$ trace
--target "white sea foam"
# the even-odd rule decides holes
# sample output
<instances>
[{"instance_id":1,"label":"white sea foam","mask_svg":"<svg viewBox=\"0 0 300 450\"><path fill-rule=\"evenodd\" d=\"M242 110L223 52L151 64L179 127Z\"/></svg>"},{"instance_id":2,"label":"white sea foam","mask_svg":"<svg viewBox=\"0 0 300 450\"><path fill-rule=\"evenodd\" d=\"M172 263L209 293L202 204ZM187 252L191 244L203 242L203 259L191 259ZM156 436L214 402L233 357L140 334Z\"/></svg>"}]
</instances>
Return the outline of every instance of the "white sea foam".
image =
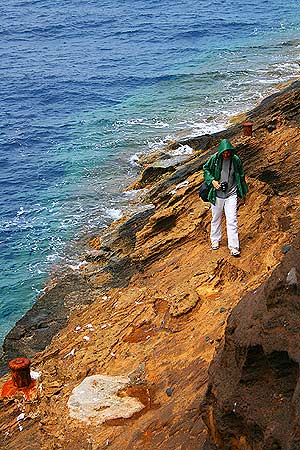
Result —
<instances>
[{"instance_id":1,"label":"white sea foam","mask_svg":"<svg viewBox=\"0 0 300 450\"><path fill-rule=\"evenodd\" d=\"M126 122L129 125L138 125L143 123L144 121L144 119L131 119Z\"/></svg>"},{"instance_id":2,"label":"white sea foam","mask_svg":"<svg viewBox=\"0 0 300 450\"><path fill-rule=\"evenodd\" d=\"M85 262L80 262L77 264L68 264L68 267L74 271L78 271L84 267L87 263Z\"/></svg>"},{"instance_id":3,"label":"white sea foam","mask_svg":"<svg viewBox=\"0 0 300 450\"><path fill-rule=\"evenodd\" d=\"M148 192L150 190L146 188L143 189L139 189L133 190L133 189L128 191L124 191L123 194L128 200L135 200L139 198L142 195Z\"/></svg>"},{"instance_id":4,"label":"white sea foam","mask_svg":"<svg viewBox=\"0 0 300 450\"><path fill-rule=\"evenodd\" d=\"M126 122L127 125L137 125L141 126L141 125L147 128L166 128L170 126L169 123L165 122L161 120L157 119L150 120L145 118L140 118L142 119L131 119Z\"/></svg>"},{"instance_id":5,"label":"white sea foam","mask_svg":"<svg viewBox=\"0 0 300 450\"><path fill-rule=\"evenodd\" d=\"M23 207L20 207L19 211L17 212L17 216L21 216L22 215L26 212L25 211Z\"/></svg>"},{"instance_id":6,"label":"white sea foam","mask_svg":"<svg viewBox=\"0 0 300 450\"><path fill-rule=\"evenodd\" d=\"M208 123L206 122L202 122L194 123L190 124L189 128L191 129L190 135L191 137L198 136L205 134L212 134L221 131L226 128L229 119L229 115L226 117L228 117L227 121L217 122L218 121Z\"/></svg>"},{"instance_id":7,"label":"white sea foam","mask_svg":"<svg viewBox=\"0 0 300 450\"><path fill-rule=\"evenodd\" d=\"M52 263L54 262L58 262L59 260L63 260L63 257L60 256L56 253L52 254L47 255L46 259L47 261Z\"/></svg>"},{"instance_id":8,"label":"white sea foam","mask_svg":"<svg viewBox=\"0 0 300 450\"><path fill-rule=\"evenodd\" d=\"M168 142L176 139L176 138L175 134L169 134L164 137L164 138L151 141L149 140L146 141L147 144L149 149L152 150L157 149L161 149L165 147Z\"/></svg>"},{"instance_id":9,"label":"white sea foam","mask_svg":"<svg viewBox=\"0 0 300 450\"><path fill-rule=\"evenodd\" d=\"M108 208L107 210L106 208L106 213L111 219L116 220L120 219L121 218L123 214L121 209L113 208Z\"/></svg>"},{"instance_id":10,"label":"white sea foam","mask_svg":"<svg viewBox=\"0 0 300 450\"><path fill-rule=\"evenodd\" d=\"M138 154L136 154L132 155L129 159L129 162L131 166L136 167L140 167L139 160L139 158Z\"/></svg>"},{"instance_id":11,"label":"white sea foam","mask_svg":"<svg viewBox=\"0 0 300 450\"><path fill-rule=\"evenodd\" d=\"M172 156L189 155L193 154L193 148L188 145L181 145L176 149L170 152L170 153Z\"/></svg>"},{"instance_id":12,"label":"white sea foam","mask_svg":"<svg viewBox=\"0 0 300 450\"><path fill-rule=\"evenodd\" d=\"M150 126L154 128L166 128L170 126L168 123L162 122L156 121L158 122L156 122L153 124L147 124Z\"/></svg>"}]
</instances>

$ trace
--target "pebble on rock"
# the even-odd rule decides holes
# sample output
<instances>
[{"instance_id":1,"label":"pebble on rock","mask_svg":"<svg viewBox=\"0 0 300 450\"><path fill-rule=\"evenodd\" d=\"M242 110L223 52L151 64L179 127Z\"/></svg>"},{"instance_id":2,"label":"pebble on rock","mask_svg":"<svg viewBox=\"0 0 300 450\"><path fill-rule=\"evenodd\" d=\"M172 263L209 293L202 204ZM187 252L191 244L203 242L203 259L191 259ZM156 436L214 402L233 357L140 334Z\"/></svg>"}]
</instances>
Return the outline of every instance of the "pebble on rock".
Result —
<instances>
[{"instance_id":1,"label":"pebble on rock","mask_svg":"<svg viewBox=\"0 0 300 450\"><path fill-rule=\"evenodd\" d=\"M174 388L170 387L166 389L166 392L169 397L171 397L174 391Z\"/></svg>"},{"instance_id":2,"label":"pebble on rock","mask_svg":"<svg viewBox=\"0 0 300 450\"><path fill-rule=\"evenodd\" d=\"M288 245L284 245L282 248L282 253L284 254L289 253L287 252L291 249L291 245L289 243Z\"/></svg>"}]
</instances>

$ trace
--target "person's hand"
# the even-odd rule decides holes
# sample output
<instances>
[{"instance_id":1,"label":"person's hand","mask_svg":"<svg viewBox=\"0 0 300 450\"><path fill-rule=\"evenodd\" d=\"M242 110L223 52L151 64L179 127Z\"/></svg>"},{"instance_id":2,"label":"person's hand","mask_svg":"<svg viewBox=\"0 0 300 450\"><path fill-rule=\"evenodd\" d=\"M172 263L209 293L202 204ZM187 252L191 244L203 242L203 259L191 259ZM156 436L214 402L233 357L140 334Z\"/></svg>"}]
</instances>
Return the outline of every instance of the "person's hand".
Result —
<instances>
[{"instance_id":1,"label":"person's hand","mask_svg":"<svg viewBox=\"0 0 300 450\"><path fill-rule=\"evenodd\" d=\"M213 187L218 190L221 188L220 184L217 180L213 180L212 183Z\"/></svg>"}]
</instances>

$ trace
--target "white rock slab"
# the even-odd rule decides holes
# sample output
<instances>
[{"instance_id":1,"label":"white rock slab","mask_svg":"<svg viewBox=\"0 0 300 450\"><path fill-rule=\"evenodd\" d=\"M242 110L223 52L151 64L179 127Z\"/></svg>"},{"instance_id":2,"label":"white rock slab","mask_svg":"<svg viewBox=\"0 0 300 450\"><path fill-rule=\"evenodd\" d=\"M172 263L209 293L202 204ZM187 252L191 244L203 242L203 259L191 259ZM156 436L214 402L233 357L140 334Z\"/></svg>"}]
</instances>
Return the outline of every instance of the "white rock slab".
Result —
<instances>
[{"instance_id":1,"label":"white rock slab","mask_svg":"<svg viewBox=\"0 0 300 450\"><path fill-rule=\"evenodd\" d=\"M110 419L123 418L129 418L135 413L141 411L145 406L137 399L133 397L121 397L117 396L118 391L130 385L130 379L126 376L93 375L84 379L81 384L74 388L68 401L68 405L71 417L88 423L92 422L97 424L101 424Z\"/></svg>"}]
</instances>

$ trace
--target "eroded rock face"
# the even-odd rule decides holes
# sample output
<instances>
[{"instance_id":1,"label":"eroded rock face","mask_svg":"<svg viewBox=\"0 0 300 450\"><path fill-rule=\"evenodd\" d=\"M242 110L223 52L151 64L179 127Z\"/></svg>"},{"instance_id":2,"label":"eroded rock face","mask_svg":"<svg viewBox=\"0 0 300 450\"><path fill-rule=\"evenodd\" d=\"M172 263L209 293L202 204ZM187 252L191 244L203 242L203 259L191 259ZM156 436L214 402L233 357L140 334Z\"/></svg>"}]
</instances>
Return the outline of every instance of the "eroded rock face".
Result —
<instances>
[{"instance_id":1,"label":"eroded rock face","mask_svg":"<svg viewBox=\"0 0 300 450\"><path fill-rule=\"evenodd\" d=\"M282 262L275 270L269 280L244 298L233 311L229 319L225 334L225 341L210 369L210 382L203 408L204 418L210 432L210 448L254 450L259 449L295 450L300 448L300 393L299 372L300 350L299 342L300 334L300 232L296 237L294 243Z\"/></svg>"}]
</instances>

